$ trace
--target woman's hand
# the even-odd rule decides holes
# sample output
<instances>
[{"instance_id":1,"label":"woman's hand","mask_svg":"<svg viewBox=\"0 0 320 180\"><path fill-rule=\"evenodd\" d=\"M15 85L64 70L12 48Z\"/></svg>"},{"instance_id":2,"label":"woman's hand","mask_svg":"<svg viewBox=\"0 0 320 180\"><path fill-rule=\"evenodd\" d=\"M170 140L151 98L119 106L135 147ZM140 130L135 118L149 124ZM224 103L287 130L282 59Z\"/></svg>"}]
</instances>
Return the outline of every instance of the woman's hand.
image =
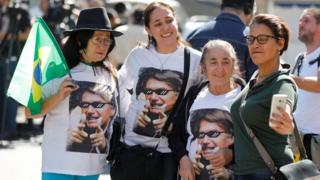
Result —
<instances>
[{"instance_id":1,"label":"woman's hand","mask_svg":"<svg viewBox=\"0 0 320 180\"><path fill-rule=\"evenodd\" d=\"M215 168L219 168L223 167L227 165L232 161L233 155L232 150L228 148L221 148L214 152L210 153L209 153L204 156L205 158L206 159L210 161L210 165Z\"/></svg>"},{"instance_id":2,"label":"woman's hand","mask_svg":"<svg viewBox=\"0 0 320 180\"><path fill-rule=\"evenodd\" d=\"M66 97L70 95L72 91L74 91L78 89L79 87L78 85L74 84L71 78L67 77L61 84L59 88L58 97L62 100Z\"/></svg>"},{"instance_id":3,"label":"woman's hand","mask_svg":"<svg viewBox=\"0 0 320 180\"><path fill-rule=\"evenodd\" d=\"M214 177L215 179L222 180L229 180L229 179L231 175L229 171L224 167L218 168L213 168L210 166L208 166L208 170L210 177Z\"/></svg>"},{"instance_id":4,"label":"woman's hand","mask_svg":"<svg viewBox=\"0 0 320 180\"><path fill-rule=\"evenodd\" d=\"M180 164L179 170L179 174L182 178L184 180L195 180L195 171L193 167L193 163L192 162L187 155L185 155L180 159L179 166Z\"/></svg>"},{"instance_id":5,"label":"woman's hand","mask_svg":"<svg viewBox=\"0 0 320 180\"><path fill-rule=\"evenodd\" d=\"M294 128L293 118L291 114L291 109L289 105L286 105L286 110L283 109L279 107L276 108L280 111L280 115L276 114L272 114L269 120L269 125L273 130L282 135L286 135L291 134Z\"/></svg>"}]
</instances>

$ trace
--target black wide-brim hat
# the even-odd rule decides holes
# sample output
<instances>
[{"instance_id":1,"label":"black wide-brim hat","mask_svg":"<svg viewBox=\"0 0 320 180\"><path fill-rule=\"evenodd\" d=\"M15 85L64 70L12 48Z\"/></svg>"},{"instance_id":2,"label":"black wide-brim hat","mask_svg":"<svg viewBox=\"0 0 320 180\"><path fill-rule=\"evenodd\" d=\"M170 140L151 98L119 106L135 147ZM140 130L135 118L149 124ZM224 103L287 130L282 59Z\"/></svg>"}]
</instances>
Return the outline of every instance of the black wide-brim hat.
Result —
<instances>
[{"instance_id":1,"label":"black wide-brim hat","mask_svg":"<svg viewBox=\"0 0 320 180\"><path fill-rule=\"evenodd\" d=\"M75 32L82 30L104 31L111 32L115 37L123 35L121 32L112 30L111 24L106 12L105 8L88 8L90 9L85 9L81 10L77 21L76 26L74 29L64 31L64 35L68 36L69 35Z\"/></svg>"}]
</instances>

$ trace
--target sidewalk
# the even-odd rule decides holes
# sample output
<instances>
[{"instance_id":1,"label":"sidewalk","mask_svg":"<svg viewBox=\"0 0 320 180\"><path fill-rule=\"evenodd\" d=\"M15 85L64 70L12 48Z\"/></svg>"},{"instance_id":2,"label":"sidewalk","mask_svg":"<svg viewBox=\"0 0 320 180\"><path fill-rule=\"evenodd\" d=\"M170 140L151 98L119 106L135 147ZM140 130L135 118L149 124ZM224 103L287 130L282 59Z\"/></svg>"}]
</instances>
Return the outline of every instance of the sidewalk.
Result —
<instances>
[{"instance_id":1,"label":"sidewalk","mask_svg":"<svg viewBox=\"0 0 320 180\"><path fill-rule=\"evenodd\" d=\"M41 149L42 135L38 135L30 138L31 139L25 140L21 139L9 142L7 141L0 142L0 180L41 180ZM23 116L23 112L20 108L18 111L17 122L22 123L25 119ZM109 175L102 175L98 180L110 180ZM36 123L40 123L41 121L35 119ZM2 145L6 145L6 148L3 148Z\"/></svg>"},{"instance_id":2,"label":"sidewalk","mask_svg":"<svg viewBox=\"0 0 320 180\"><path fill-rule=\"evenodd\" d=\"M41 180L41 149L40 144L42 139L42 135L35 137L33 137L29 140L22 140L12 141L11 143L5 142L5 144L9 146L6 148L0 148L0 170L1 168L0 179L3 180ZM102 175L98 180L110 180L109 175Z\"/></svg>"}]
</instances>

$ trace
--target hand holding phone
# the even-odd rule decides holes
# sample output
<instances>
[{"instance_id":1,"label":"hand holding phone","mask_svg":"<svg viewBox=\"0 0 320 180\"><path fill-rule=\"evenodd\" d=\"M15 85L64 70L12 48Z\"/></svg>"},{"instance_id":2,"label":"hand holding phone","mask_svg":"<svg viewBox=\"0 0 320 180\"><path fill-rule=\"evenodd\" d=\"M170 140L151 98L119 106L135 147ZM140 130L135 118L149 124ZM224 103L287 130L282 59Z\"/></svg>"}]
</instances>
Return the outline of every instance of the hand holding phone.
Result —
<instances>
[{"instance_id":1,"label":"hand holding phone","mask_svg":"<svg viewBox=\"0 0 320 180\"><path fill-rule=\"evenodd\" d=\"M277 108L279 107L283 109L287 108L286 107L286 105L287 95L285 94L274 94L272 98L271 108L270 112L270 116L271 118L272 114L276 114L281 115L281 114ZM271 121L269 121L269 126L272 127L273 125Z\"/></svg>"}]
</instances>

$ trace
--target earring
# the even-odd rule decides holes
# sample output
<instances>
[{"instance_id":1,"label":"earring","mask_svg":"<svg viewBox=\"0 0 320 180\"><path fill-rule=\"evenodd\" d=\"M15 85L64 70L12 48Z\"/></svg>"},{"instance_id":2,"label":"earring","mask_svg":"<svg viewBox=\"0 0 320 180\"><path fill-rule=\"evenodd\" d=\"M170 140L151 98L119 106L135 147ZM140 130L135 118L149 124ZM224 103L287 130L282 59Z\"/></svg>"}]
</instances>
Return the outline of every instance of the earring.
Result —
<instances>
[{"instance_id":1,"label":"earring","mask_svg":"<svg viewBox=\"0 0 320 180\"><path fill-rule=\"evenodd\" d=\"M152 36L149 35L148 40L149 38L149 44L152 44L153 42Z\"/></svg>"},{"instance_id":2,"label":"earring","mask_svg":"<svg viewBox=\"0 0 320 180\"><path fill-rule=\"evenodd\" d=\"M80 54L84 55L85 54L85 50L84 49L80 49L79 52Z\"/></svg>"}]
</instances>

